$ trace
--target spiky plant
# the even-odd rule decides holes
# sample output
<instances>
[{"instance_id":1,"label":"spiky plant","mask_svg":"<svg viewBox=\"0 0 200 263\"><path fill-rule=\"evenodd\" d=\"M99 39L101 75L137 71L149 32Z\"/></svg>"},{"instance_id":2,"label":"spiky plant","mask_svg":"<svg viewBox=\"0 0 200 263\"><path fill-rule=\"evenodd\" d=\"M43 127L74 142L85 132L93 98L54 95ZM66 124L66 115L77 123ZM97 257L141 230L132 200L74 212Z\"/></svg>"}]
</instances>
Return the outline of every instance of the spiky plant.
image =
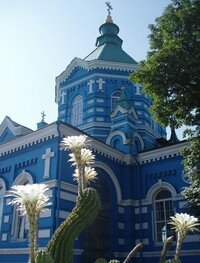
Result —
<instances>
[{"instance_id":1,"label":"spiky plant","mask_svg":"<svg viewBox=\"0 0 200 263\"><path fill-rule=\"evenodd\" d=\"M177 233L177 242L175 255L174 260L178 262L179 260L181 249L182 244L185 238L189 231L193 232L198 231L199 231L198 227L200 224L198 221L198 218L197 218L186 213L176 213L175 216L171 216L171 221L168 223L172 225L172 229L174 229Z\"/></svg>"},{"instance_id":2,"label":"spiky plant","mask_svg":"<svg viewBox=\"0 0 200 263\"><path fill-rule=\"evenodd\" d=\"M89 167L94 162L94 157L90 149L87 149L88 143L87 136L83 135L79 136L71 136L63 139L60 145L62 150L70 150L72 153L69 154L70 158L69 160L75 168L75 171L73 175L74 179L78 182L78 195L76 205L68 217L58 228L53 235L51 239L48 243L47 248L38 255L37 263L43 263L43 260L47 260L52 259L54 263L73 263L73 251L74 241L77 236L95 219L99 211L100 203L99 195L95 190L91 188L87 188L88 183L96 178L97 174L94 168Z\"/></svg>"},{"instance_id":3,"label":"spiky plant","mask_svg":"<svg viewBox=\"0 0 200 263\"><path fill-rule=\"evenodd\" d=\"M87 148L89 145L89 141L86 135L81 135L79 136L70 136L66 138L63 139L60 145L61 146L61 150L69 150L72 152L69 154L70 158L69 161L73 163L71 164L76 167L75 171L73 175L74 179L78 182L78 195L82 195L82 194L84 190L87 186L89 182L94 180L95 179L97 175L96 171L92 168L90 167L94 162L94 155L93 155L91 150Z\"/></svg>"},{"instance_id":4,"label":"spiky plant","mask_svg":"<svg viewBox=\"0 0 200 263\"><path fill-rule=\"evenodd\" d=\"M50 205L50 203L48 203L49 199L45 192L49 190L48 185L44 184L28 184L26 185L18 185L12 186L7 196L9 196L14 197L12 201L11 202L12 205L16 205L18 209L18 210L22 211L25 216L26 214L29 222L29 237L30 253L30 257L29 262L31 263L35 263L35 253L37 249L38 239L38 222L40 213L45 210L48 205Z\"/></svg>"}]
</instances>

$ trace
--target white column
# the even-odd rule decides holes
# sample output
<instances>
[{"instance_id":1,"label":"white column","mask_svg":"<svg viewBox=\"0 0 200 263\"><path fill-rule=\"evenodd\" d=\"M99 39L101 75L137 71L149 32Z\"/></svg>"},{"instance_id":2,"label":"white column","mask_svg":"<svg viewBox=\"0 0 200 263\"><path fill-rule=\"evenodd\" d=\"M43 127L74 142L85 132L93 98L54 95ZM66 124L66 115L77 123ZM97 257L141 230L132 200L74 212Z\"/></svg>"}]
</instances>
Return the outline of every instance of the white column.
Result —
<instances>
[{"instance_id":1,"label":"white column","mask_svg":"<svg viewBox=\"0 0 200 263\"><path fill-rule=\"evenodd\" d=\"M43 178L49 178L50 176L50 161L53 156L54 158L54 152L51 152L51 148L47 148L46 151L46 153L42 155L42 159L45 160L44 169L44 174Z\"/></svg>"}]
</instances>

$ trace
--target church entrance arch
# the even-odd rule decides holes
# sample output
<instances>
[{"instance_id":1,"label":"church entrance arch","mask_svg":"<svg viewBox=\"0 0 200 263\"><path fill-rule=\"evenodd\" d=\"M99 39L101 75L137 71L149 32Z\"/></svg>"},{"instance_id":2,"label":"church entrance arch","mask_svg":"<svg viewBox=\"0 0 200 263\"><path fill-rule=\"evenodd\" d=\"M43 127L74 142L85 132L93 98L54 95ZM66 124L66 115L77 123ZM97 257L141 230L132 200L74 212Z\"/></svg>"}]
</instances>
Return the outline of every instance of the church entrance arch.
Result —
<instances>
[{"instance_id":1,"label":"church entrance arch","mask_svg":"<svg viewBox=\"0 0 200 263\"><path fill-rule=\"evenodd\" d=\"M117 224L117 220L113 220L117 217L117 196L115 186L112 179L106 171L98 166L96 168L94 164L95 169L98 174L98 179L91 186L97 190L100 196L101 202L101 206L100 211L95 221L84 231L83 238L83 247L84 251L81 257L81 262L84 263L94 262L98 258L104 258L108 260L112 258L113 251L113 246L117 239L115 236L117 227L115 224Z\"/></svg>"}]
</instances>

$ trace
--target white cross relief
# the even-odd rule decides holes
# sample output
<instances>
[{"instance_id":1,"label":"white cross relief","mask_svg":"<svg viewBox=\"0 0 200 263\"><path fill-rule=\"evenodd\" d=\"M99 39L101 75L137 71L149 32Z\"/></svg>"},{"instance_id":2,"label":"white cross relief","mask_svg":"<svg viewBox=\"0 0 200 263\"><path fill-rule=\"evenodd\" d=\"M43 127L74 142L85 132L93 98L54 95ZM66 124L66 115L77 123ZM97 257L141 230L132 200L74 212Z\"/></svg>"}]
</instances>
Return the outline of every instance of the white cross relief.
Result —
<instances>
[{"instance_id":1,"label":"white cross relief","mask_svg":"<svg viewBox=\"0 0 200 263\"><path fill-rule=\"evenodd\" d=\"M43 178L49 178L50 176L50 160L53 156L54 158L54 152L51 152L51 148L47 148L46 151L46 153L42 155L42 159L45 160L44 169L44 174Z\"/></svg>"},{"instance_id":2,"label":"white cross relief","mask_svg":"<svg viewBox=\"0 0 200 263\"><path fill-rule=\"evenodd\" d=\"M89 87L88 95L89 94L93 92L93 84L96 82L94 80L90 79L88 83L87 83Z\"/></svg>"},{"instance_id":3,"label":"white cross relief","mask_svg":"<svg viewBox=\"0 0 200 263\"><path fill-rule=\"evenodd\" d=\"M98 91L103 92L104 91L103 88L103 84L105 84L105 80L104 82L102 78L98 78L100 79L95 81L99 84L98 89Z\"/></svg>"},{"instance_id":4,"label":"white cross relief","mask_svg":"<svg viewBox=\"0 0 200 263\"><path fill-rule=\"evenodd\" d=\"M66 95L66 93L67 92L63 91L61 92L60 92L59 96L59 100L61 100L61 105L64 104L64 100Z\"/></svg>"}]
</instances>

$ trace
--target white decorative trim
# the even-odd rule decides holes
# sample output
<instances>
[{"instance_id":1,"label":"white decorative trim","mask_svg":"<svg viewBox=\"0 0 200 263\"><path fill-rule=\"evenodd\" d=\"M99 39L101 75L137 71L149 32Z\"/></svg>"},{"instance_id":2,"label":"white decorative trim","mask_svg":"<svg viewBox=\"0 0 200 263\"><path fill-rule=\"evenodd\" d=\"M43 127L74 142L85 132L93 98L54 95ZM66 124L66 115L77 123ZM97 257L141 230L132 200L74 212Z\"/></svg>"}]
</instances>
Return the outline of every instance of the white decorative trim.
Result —
<instances>
[{"instance_id":1,"label":"white decorative trim","mask_svg":"<svg viewBox=\"0 0 200 263\"><path fill-rule=\"evenodd\" d=\"M147 207L141 207L141 210L138 206L136 209L135 207L135 214L140 214L140 213L144 214L147 213Z\"/></svg>"},{"instance_id":2,"label":"white decorative trim","mask_svg":"<svg viewBox=\"0 0 200 263\"><path fill-rule=\"evenodd\" d=\"M42 155L42 159L43 159L45 163L44 164L44 172L43 179L49 178L50 176L50 170L51 158L54 157L54 152L51 152L51 147L47 148L46 147L46 152Z\"/></svg>"},{"instance_id":3,"label":"white decorative trim","mask_svg":"<svg viewBox=\"0 0 200 263\"><path fill-rule=\"evenodd\" d=\"M9 197L7 198L6 199L6 205L9 206L11 201L11 198Z\"/></svg>"},{"instance_id":4,"label":"white decorative trim","mask_svg":"<svg viewBox=\"0 0 200 263\"><path fill-rule=\"evenodd\" d=\"M90 79L87 84L88 87L89 85L88 94L90 94L94 92L93 89L93 84L96 82L92 79Z\"/></svg>"},{"instance_id":5,"label":"white decorative trim","mask_svg":"<svg viewBox=\"0 0 200 263\"><path fill-rule=\"evenodd\" d=\"M50 236L50 229L41 229L43 230L39 230L38 234L39 238L49 238Z\"/></svg>"},{"instance_id":6,"label":"white decorative trim","mask_svg":"<svg viewBox=\"0 0 200 263\"><path fill-rule=\"evenodd\" d=\"M14 140L1 145L0 150L0 156L21 150L22 149L30 147L33 145L37 144L58 136L57 125L55 124L51 124L46 127L30 133Z\"/></svg>"},{"instance_id":7,"label":"white decorative trim","mask_svg":"<svg viewBox=\"0 0 200 263\"><path fill-rule=\"evenodd\" d=\"M2 239L0 240L4 241L7 241L8 234L7 233L3 233L2 235Z\"/></svg>"},{"instance_id":8,"label":"white decorative trim","mask_svg":"<svg viewBox=\"0 0 200 263\"><path fill-rule=\"evenodd\" d=\"M62 210L59 210L59 218L64 219L65 219L69 216L71 212Z\"/></svg>"},{"instance_id":9,"label":"white decorative trim","mask_svg":"<svg viewBox=\"0 0 200 263\"><path fill-rule=\"evenodd\" d=\"M159 182L155 184L148 190L146 198L147 202L148 203L152 203L152 202L157 191L160 191L162 189L166 189L170 191L172 195L172 198L173 200L176 199L177 194L176 190L173 185L170 184L166 182L159 181Z\"/></svg>"},{"instance_id":10,"label":"white decorative trim","mask_svg":"<svg viewBox=\"0 0 200 263\"><path fill-rule=\"evenodd\" d=\"M103 163L96 161L93 165L94 168L99 168L105 171L106 171L106 172L110 177L115 187L116 192L117 196L117 201L119 204L122 198L122 195L120 185L117 178L113 172L108 166Z\"/></svg>"},{"instance_id":11,"label":"white decorative trim","mask_svg":"<svg viewBox=\"0 0 200 263\"><path fill-rule=\"evenodd\" d=\"M10 130L14 136L25 135L32 132L32 130L19 124L15 123L7 116L6 116L3 121L0 125L0 138L7 127Z\"/></svg>"},{"instance_id":12,"label":"white decorative trim","mask_svg":"<svg viewBox=\"0 0 200 263\"><path fill-rule=\"evenodd\" d=\"M104 108L102 107L96 107L96 111L99 112L104 112Z\"/></svg>"},{"instance_id":13,"label":"white decorative trim","mask_svg":"<svg viewBox=\"0 0 200 263\"><path fill-rule=\"evenodd\" d=\"M188 145L188 142L183 142L174 145L168 146L161 148L157 148L159 149L152 150L142 153L138 154L138 160L142 165L142 163L146 163L154 161L158 161L161 159L169 158L172 157L177 156L180 154L180 150L184 147Z\"/></svg>"},{"instance_id":14,"label":"white decorative trim","mask_svg":"<svg viewBox=\"0 0 200 263\"><path fill-rule=\"evenodd\" d=\"M9 221L9 215L5 215L4 218L3 222L6 223L10 222Z\"/></svg>"},{"instance_id":15,"label":"white decorative trim","mask_svg":"<svg viewBox=\"0 0 200 263\"><path fill-rule=\"evenodd\" d=\"M97 98L96 101L98 103L104 103L105 100L101 98Z\"/></svg>"},{"instance_id":16,"label":"white decorative trim","mask_svg":"<svg viewBox=\"0 0 200 263\"><path fill-rule=\"evenodd\" d=\"M29 248L11 248L7 249L3 248L5 249L0 249L0 255L22 255L29 254Z\"/></svg>"},{"instance_id":17,"label":"white decorative trim","mask_svg":"<svg viewBox=\"0 0 200 263\"><path fill-rule=\"evenodd\" d=\"M100 92L104 92L103 88L103 84L105 84L105 82L102 78L98 78L100 79L96 80L96 83L98 83L98 90L96 91Z\"/></svg>"},{"instance_id":18,"label":"white decorative trim","mask_svg":"<svg viewBox=\"0 0 200 263\"><path fill-rule=\"evenodd\" d=\"M132 114L135 120L136 119L137 121L138 117L138 116L134 108L132 108L128 110L124 108L123 108L119 105L117 105L112 112L110 116L112 118L114 118L117 114L119 112L122 114L127 114L125 113L130 114Z\"/></svg>"},{"instance_id":19,"label":"white decorative trim","mask_svg":"<svg viewBox=\"0 0 200 263\"><path fill-rule=\"evenodd\" d=\"M29 184L33 184L33 179L31 175L31 174L24 170L22 170L22 171L15 179L13 183L13 185L17 185L22 184L27 181L28 181Z\"/></svg>"},{"instance_id":20,"label":"white decorative trim","mask_svg":"<svg viewBox=\"0 0 200 263\"><path fill-rule=\"evenodd\" d=\"M40 218L44 218L51 217L52 216L52 212L51 214L52 210L48 208L49 209L47 209L44 211L40 213Z\"/></svg>"},{"instance_id":21,"label":"white decorative trim","mask_svg":"<svg viewBox=\"0 0 200 263\"><path fill-rule=\"evenodd\" d=\"M143 139L139 133L137 132L135 132L133 136L133 137L138 139L140 143L141 147L141 150L145 149L144 148L144 143Z\"/></svg>"},{"instance_id":22,"label":"white decorative trim","mask_svg":"<svg viewBox=\"0 0 200 263\"><path fill-rule=\"evenodd\" d=\"M6 189L6 185L4 180L1 178L0 179L0 184L2 187L2 189L0 191L0 196L5 194Z\"/></svg>"},{"instance_id":23,"label":"white decorative trim","mask_svg":"<svg viewBox=\"0 0 200 263\"><path fill-rule=\"evenodd\" d=\"M97 153L107 157L118 162L122 163L126 162L125 157L126 159L126 154L123 153L118 151L119 150L114 149L111 147L97 140L92 137L88 136L91 142L91 148L93 149L94 153L97 152ZM63 137L79 135L82 133L79 130L75 129L72 127L62 123L59 127L62 138Z\"/></svg>"},{"instance_id":24,"label":"white decorative trim","mask_svg":"<svg viewBox=\"0 0 200 263\"><path fill-rule=\"evenodd\" d=\"M60 83L64 81L69 77L73 70L77 67L81 68L87 71L95 69L103 69L116 70L125 71L129 73L134 71L134 70L138 68L138 66L137 64L125 63L118 62L117 64L116 62L97 60L87 61L76 57L76 58L73 59L67 67L60 75L56 77L56 86L58 90L58 88Z\"/></svg>"},{"instance_id":25,"label":"white decorative trim","mask_svg":"<svg viewBox=\"0 0 200 263\"><path fill-rule=\"evenodd\" d=\"M68 201L76 202L77 196L73 194L62 191L60 191L60 199L62 199Z\"/></svg>"},{"instance_id":26,"label":"white decorative trim","mask_svg":"<svg viewBox=\"0 0 200 263\"><path fill-rule=\"evenodd\" d=\"M128 141L126 137L125 136L124 132L120 131L115 131L111 133L110 133L107 138L106 140L106 144L110 145L112 138L116 136L120 136L122 138L123 144L124 145L128 143Z\"/></svg>"},{"instance_id":27,"label":"white decorative trim","mask_svg":"<svg viewBox=\"0 0 200 263\"><path fill-rule=\"evenodd\" d=\"M102 117L96 117L96 121L102 121L103 123L104 119L103 117Z\"/></svg>"},{"instance_id":28,"label":"white decorative trim","mask_svg":"<svg viewBox=\"0 0 200 263\"><path fill-rule=\"evenodd\" d=\"M73 185L69 183L63 182L61 182L61 189L64 190L78 194L76 193L78 192L77 189L77 185Z\"/></svg>"}]
</instances>

